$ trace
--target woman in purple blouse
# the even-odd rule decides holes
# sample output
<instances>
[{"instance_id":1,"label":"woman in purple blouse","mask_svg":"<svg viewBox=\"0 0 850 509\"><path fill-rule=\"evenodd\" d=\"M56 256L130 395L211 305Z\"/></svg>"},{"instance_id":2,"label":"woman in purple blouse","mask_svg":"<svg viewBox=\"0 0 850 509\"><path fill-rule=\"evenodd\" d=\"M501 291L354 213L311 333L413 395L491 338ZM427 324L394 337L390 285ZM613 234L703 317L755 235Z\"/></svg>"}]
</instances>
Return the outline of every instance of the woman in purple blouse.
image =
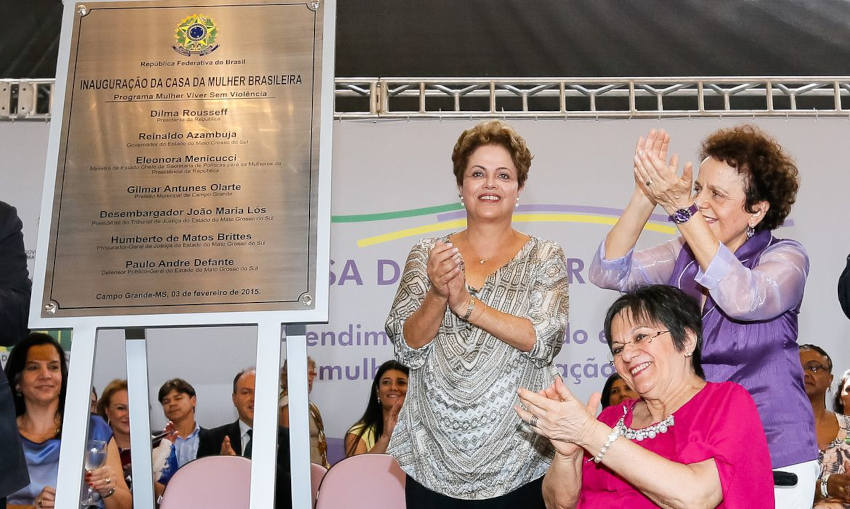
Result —
<instances>
[{"instance_id":1,"label":"woman in purple blouse","mask_svg":"<svg viewBox=\"0 0 850 509\"><path fill-rule=\"evenodd\" d=\"M686 164L680 176L677 155L667 159L669 136L661 129L639 139L634 160L634 191L626 208L599 248L590 269L590 279L596 286L625 291L641 285L663 283L678 287L696 299L702 308L704 346L702 363L708 382L735 381L748 389L756 403L768 441L773 469L796 474L796 485L775 487L776 507L810 507L818 473L817 452L812 411L804 389L797 345L798 317L809 267L808 255L798 242L774 238L770 231L782 224L794 202L798 186L798 168L780 146L757 128L747 125L716 131L703 142L698 176L694 180L692 163ZM680 236L656 247L634 251L634 246L656 205L660 205L679 229Z\"/></svg>"}]
</instances>

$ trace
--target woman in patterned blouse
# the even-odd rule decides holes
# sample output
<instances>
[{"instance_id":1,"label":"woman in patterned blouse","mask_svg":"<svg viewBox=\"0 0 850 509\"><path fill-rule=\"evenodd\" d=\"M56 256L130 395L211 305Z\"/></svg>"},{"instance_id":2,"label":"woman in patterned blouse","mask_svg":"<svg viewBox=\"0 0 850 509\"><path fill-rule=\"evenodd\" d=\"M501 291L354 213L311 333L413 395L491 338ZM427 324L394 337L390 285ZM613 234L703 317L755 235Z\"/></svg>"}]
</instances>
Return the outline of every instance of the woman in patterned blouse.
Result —
<instances>
[{"instance_id":1,"label":"woman in patterned blouse","mask_svg":"<svg viewBox=\"0 0 850 509\"><path fill-rule=\"evenodd\" d=\"M512 228L512 216L528 174L532 156L523 138L501 121L485 121L461 133L452 153L453 168L459 195L467 213L467 229L441 237L420 240L411 250L385 327L395 346L397 360L410 367L408 393L388 449L409 477L406 484L408 508L433 507L543 507L540 483L552 457L552 447L521 422L511 408L517 403L517 388L526 386L539 391L553 382L552 358L560 351L567 321L567 275L562 248L555 243L521 233Z\"/></svg>"},{"instance_id":2,"label":"woman in patterned blouse","mask_svg":"<svg viewBox=\"0 0 850 509\"><path fill-rule=\"evenodd\" d=\"M826 393L833 381L832 368L832 360L824 350L816 345L804 344L799 347L801 364L803 368L805 389L813 408L819 455L820 476L815 487L815 508L850 507L850 474L846 470L846 462L850 461L850 444L848 444L848 428L850 428L850 417L829 411L826 407Z\"/></svg>"}]
</instances>

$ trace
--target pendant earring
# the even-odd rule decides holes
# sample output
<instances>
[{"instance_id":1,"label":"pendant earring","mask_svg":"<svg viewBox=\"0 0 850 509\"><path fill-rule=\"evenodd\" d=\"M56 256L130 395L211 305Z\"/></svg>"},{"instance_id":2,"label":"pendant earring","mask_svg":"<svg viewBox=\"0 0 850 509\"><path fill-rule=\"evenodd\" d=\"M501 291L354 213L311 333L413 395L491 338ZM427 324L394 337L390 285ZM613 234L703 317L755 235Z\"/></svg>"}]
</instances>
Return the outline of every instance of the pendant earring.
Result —
<instances>
[{"instance_id":1,"label":"pendant earring","mask_svg":"<svg viewBox=\"0 0 850 509\"><path fill-rule=\"evenodd\" d=\"M748 225L746 231L746 235L748 239L753 237L753 236L755 233L755 231L753 227Z\"/></svg>"},{"instance_id":2,"label":"pendant earring","mask_svg":"<svg viewBox=\"0 0 850 509\"><path fill-rule=\"evenodd\" d=\"M461 194L458 194L458 198L459 198L461 204L465 203L464 202L463 197Z\"/></svg>"},{"instance_id":3,"label":"pendant earring","mask_svg":"<svg viewBox=\"0 0 850 509\"><path fill-rule=\"evenodd\" d=\"M378 404L381 405L381 401L380 396L376 394L376 399Z\"/></svg>"}]
</instances>

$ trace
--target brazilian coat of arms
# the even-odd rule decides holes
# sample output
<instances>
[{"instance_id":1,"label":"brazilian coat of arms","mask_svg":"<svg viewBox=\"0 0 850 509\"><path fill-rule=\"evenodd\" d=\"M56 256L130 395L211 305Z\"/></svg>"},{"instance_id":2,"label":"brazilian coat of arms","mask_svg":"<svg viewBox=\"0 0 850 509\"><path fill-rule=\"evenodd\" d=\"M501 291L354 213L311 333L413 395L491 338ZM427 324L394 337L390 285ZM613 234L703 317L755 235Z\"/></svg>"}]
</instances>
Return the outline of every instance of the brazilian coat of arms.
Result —
<instances>
[{"instance_id":1,"label":"brazilian coat of arms","mask_svg":"<svg viewBox=\"0 0 850 509\"><path fill-rule=\"evenodd\" d=\"M216 50L219 45L214 43L218 34L218 29L212 19L203 15L193 14L183 19L178 25L176 29L176 45L172 47L175 51L185 56L197 55L200 56L206 55Z\"/></svg>"}]
</instances>

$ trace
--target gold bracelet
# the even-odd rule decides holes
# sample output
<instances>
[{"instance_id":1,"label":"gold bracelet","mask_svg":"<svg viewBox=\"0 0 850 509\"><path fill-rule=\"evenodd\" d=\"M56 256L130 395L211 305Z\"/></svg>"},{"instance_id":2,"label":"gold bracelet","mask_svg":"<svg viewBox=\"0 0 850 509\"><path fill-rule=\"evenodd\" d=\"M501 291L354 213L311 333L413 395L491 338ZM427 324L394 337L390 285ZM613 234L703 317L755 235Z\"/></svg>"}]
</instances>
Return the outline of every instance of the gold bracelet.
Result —
<instances>
[{"instance_id":1,"label":"gold bracelet","mask_svg":"<svg viewBox=\"0 0 850 509\"><path fill-rule=\"evenodd\" d=\"M468 321L471 315L474 308L475 300L470 294L470 297L468 301L467 308L465 314L460 318L464 321Z\"/></svg>"},{"instance_id":2,"label":"gold bracelet","mask_svg":"<svg viewBox=\"0 0 850 509\"><path fill-rule=\"evenodd\" d=\"M102 499L105 499L111 497L115 492L115 488L113 487L111 487L108 492L104 495L101 495Z\"/></svg>"}]
</instances>

